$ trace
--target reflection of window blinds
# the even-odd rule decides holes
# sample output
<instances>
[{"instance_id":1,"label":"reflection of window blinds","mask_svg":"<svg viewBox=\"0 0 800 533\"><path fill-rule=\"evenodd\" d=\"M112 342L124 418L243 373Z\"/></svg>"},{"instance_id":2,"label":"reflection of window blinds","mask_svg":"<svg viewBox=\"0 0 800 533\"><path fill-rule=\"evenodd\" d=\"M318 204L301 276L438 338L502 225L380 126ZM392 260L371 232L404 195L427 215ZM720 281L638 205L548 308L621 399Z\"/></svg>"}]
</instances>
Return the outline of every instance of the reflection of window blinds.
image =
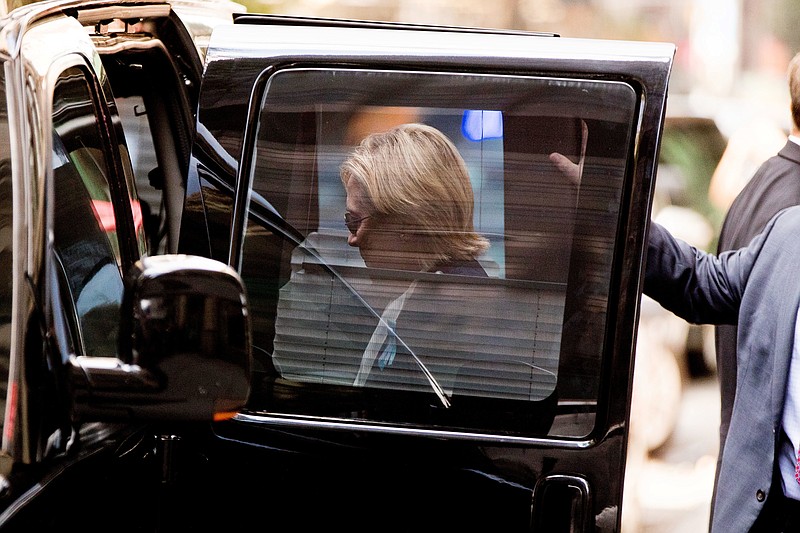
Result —
<instances>
[{"instance_id":1,"label":"reflection of window blinds","mask_svg":"<svg viewBox=\"0 0 800 533\"><path fill-rule=\"evenodd\" d=\"M447 393L511 399L538 400L549 396L555 388L564 306L564 285L522 283L486 278L430 274L423 277L405 302L396 322L396 355L390 367L373 369L365 386L431 392L431 388L409 352L415 353ZM274 362L284 378L299 381L349 385L353 383L365 350L384 305L402 293L409 281L376 279L347 279L360 297L317 264L307 261L293 273L291 281L281 290L276 327ZM351 269L365 277L367 269ZM372 311L362 302L361 297L375 307Z\"/></svg>"}]
</instances>

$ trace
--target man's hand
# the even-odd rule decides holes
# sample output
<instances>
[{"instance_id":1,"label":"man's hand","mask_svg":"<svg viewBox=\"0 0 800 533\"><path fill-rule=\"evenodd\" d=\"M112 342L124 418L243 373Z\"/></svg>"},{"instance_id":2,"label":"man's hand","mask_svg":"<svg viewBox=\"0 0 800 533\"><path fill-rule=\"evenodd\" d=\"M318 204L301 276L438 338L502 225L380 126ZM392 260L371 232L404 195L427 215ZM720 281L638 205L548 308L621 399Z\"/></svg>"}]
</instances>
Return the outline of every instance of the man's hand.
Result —
<instances>
[{"instance_id":1,"label":"man's hand","mask_svg":"<svg viewBox=\"0 0 800 533\"><path fill-rule=\"evenodd\" d=\"M562 174L565 177L576 187L580 185L582 169L578 164L574 163L567 157L559 153L554 152L549 155L549 159L553 164Z\"/></svg>"}]
</instances>

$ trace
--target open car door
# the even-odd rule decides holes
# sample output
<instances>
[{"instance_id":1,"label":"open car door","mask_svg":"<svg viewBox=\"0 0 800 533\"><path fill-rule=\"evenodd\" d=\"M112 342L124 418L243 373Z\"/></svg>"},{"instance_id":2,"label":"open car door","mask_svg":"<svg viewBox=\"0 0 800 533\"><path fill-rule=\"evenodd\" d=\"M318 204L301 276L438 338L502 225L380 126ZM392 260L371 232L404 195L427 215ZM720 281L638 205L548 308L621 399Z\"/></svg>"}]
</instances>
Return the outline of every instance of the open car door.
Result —
<instances>
[{"instance_id":1,"label":"open car door","mask_svg":"<svg viewBox=\"0 0 800 533\"><path fill-rule=\"evenodd\" d=\"M253 323L254 378L248 406L230 421L217 425L203 453L210 460L193 497L200 520L228 527L253 523L298 529L591 532L619 530L644 245L674 46L670 44L566 39L553 35L350 21L242 15L233 24L216 27L208 46L179 249L230 262L245 280ZM338 173L341 163L365 135L402 123L423 123L435 127L451 140L467 163L474 195L474 227L491 245L478 259L486 276L369 268L349 241L344 219L346 194ZM381 351L367 380L361 368L390 301L413 284L414 289L387 331L395 351L387 358ZM551 161L552 152L568 157L575 172L566 174ZM218 516L213 510L235 504L235 512ZM209 479L224 491L208 493Z\"/></svg>"}]
</instances>

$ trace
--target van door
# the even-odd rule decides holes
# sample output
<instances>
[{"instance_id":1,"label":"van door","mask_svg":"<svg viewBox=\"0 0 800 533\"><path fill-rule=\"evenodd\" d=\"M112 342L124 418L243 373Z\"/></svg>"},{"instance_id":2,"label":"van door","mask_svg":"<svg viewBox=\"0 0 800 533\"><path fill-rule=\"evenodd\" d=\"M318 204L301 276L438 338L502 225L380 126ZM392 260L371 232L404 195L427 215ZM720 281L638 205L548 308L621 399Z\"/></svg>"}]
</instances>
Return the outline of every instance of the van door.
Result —
<instances>
[{"instance_id":1,"label":"van door","mask_svg":"<svg viewBox=\"0 0 800 533\"><path fill-rule=\"evenodd\" d=\"M465 530L578 532L619 530L643 253L668 82L674 51L673 44L576 40L540 34L246 15L216 29L209 44L198 112L198 134L189 176L180 244L183 251L228 260L245 278L253 317L255 369L248 408L216 428L205 453L211 465L202 475L225 486L225 495L193 494L193 498L237 507L220 525L257 520L266 525L368 531ZM343 219L349 207L339 168L366 135L410 122L432 126L450 140L464 160L470 178L473 228L489 245L476 259L482 273L370 266L358 247L347 246L355 221ZM219 518L201 510L198 519L213 522ZM564 155L565 165L554 164L553 153Z\"/></svg>"}]
</instances>

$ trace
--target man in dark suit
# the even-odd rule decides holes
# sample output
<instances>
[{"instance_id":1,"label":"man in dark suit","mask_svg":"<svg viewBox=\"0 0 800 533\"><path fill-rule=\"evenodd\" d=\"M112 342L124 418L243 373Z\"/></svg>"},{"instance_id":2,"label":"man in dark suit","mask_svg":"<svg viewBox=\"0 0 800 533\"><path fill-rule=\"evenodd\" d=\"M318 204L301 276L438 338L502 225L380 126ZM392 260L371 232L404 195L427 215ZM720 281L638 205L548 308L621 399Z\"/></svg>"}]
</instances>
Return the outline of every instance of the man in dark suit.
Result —
<instances>
[{"instance_id":1,"label":"man in dark suit","mask_svg":"<svg viewBox=\"0 0 800 533\"><path fill-rule=\"evenodd\" d=\"M791 101L792 133L785 146L774 156L764 162L732 203L726 215L719 238L718 253L746 246L754 236L758 234L775 214L782 209L792 205L800 204L800 125L800 53L791 60L788 70L788 82ZM734 401L737 369L736 343L737 327L724 325L716 328L715 344L721 403L720 444L720 459L724 447ZM719 459L716 470L719 476Z\"/></svg>"},{"instance_id":2,"label":"man in dark suit","mask_svg":"<svg viewBox=\"0 0 800 533\"><path fill-rule=\"evenodd\" d=\"M644 292L670 311L692 323L738 324L738 373L735 392L736 400L732 410L725 446L720 459L711 527L712 533L747 532L783 532L800 531L800 373L800 229L800 205L780 211L746 248L713 256L672 237L662 226L651 223Z\"/></svg>"}]
</instances>

